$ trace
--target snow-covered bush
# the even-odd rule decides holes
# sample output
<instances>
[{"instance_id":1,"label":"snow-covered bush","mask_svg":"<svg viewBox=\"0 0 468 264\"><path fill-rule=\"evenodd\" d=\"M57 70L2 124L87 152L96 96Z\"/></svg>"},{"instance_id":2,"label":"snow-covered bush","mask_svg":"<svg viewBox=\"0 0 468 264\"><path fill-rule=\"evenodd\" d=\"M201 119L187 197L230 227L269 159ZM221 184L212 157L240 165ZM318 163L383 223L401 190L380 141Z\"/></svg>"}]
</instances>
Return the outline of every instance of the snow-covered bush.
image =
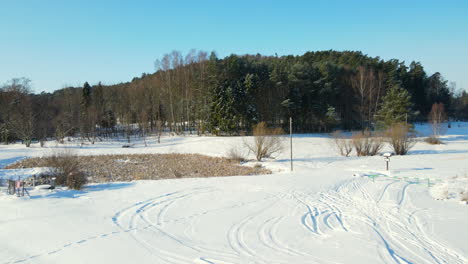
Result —
<instances>
[{"instance_id":1,"label":"snow-covered bush","mask_svg":"<svg viewBox=\"0 0 468 264\"><path fill-rule=\"evenodd\" d=\"M78 157L67 151L62 152L56 153L45 159L49 159L49 166L54 168L54 172L56 179L56 184L61 185L65 185L72 189L80 190L86 182L86 176L80 169L80 163Z\"/></svg>"},{"instance_id":2,"label":"snow-covered bush","mask_svg":"<svg viewBox=\"0 0 468 264\"><path fill-rule=\"evenodd\" d=\"M373 135L371 132L367 131L363 131L358 133L353 134L352 139L352 145L353 145L356 152L357 156L372 156L377 155L382 148L384 143L383 139L380 135L376 134Z\"/></svg>"},{"instance_id":3,"label":"snow-covered bush","mask_svg":"<svg viewBox=\"0 0 468 264\"><path fill-rule=\"evenodd\" d=\"M227 158L230 160L232 160L239 163L242 162L246 161L246 156L242 149L237 146L234 146L230 148L227 154Z\"/></svg>"},{"instance_id":4,"label":"snow-covered bush","mask_svg":"<svg viewBox=\"0 0 468 264\"><path fill-rule=\"evenodd\" d=\"M383 148L384 144L384 139L381 134L375 134L370 137L370 147L369 156L373 156L378 155L381 149Z\"/></svg>"},{"instance_id":5,"label":"snow-covered bush","mask_svg":"<svg viewBox=\"0 0 468 264\"><path fill-rule=\"evenodd\" d=\"M264 158L270 157L274 154L280 153L283 149L282 138L279 136L285 133L281 128L269 128L264 121L254 126L253 131L253 142L245 142L245 146L256 156L257 161L260 161Z\"/></svg>"},{"instance_id":6,"label":"snow-covered bush","mask_svg":"<svg viewBox=\"0 0 468 264\"><path fill-rule=\"evenodd\" d=\"M348 157L352 151L353 149L353 144L350 138L346 136L340 131L339 130L332 133L331 136L333 139L334 147L339 151L340 155Z\"/></svg>"},{"instance_id":7,"label":"snow-covered bush","mask_svg":"<svg viewBox=\"0 0 468 264\"><path fill-rule=\"evenodd\" d=\"M72 189L79 190L83 187L84 183L85 185L87 181L86 175L83 172L79 170L76 170L69 173L66 178L66 186L67 186Z\"/></svg>"},{"instance_id":8,"label":"snow-covered bush","mask_svg":"<svg viewBox=\"0 0 468 264\"><path fill-rule=\"evenodd\" d=\"M415 145L416 141L416 137L414 133L410 130L410 126L404 123L394 123L391 127L387 129L386 134L389 143L397 155L406 155L409 150Z\"/></svg>"}]
</instances>

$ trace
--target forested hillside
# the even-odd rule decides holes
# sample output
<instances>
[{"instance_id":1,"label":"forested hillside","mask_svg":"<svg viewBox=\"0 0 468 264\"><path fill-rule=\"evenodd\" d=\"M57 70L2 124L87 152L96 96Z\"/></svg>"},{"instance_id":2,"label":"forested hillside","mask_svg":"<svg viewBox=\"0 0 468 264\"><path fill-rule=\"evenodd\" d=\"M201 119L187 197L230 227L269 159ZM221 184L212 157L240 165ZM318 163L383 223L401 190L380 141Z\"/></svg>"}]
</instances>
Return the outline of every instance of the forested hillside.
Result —
<instances>
[{"instance_id":1,"label":"forested hillside","mask_svg":"<svg viewBox=\"0 0 468 264\"><path fill-rule=\"evenodd\" d=\"M248 133L253 125L263 120L272 126L285 126L289 116L293 116L295 132L326 132L336 128L347 129L374 128L385 96L390 89L405 89L411 97L411 110L405 118L415 121L425 121L433 103L442 103L454 119L468 119L468 95L464 92L455 94L454 87L437 72L429 76L419 62L406 63L395 59L386 61L378 57L371 57L355 51L330 51L308 52L300 56L233 55L220 59L213 53L191 51L187 56L175 51L155 62L156 72L137 77L129 82L108 86L85 83L83 87L69 87L51 93L31 94L29 79L14 79L4 84L0 91L0 128L1 140L5 142L20 138L27 142L34 138L40 139L54 137L60 140L69 135L79 135L89 138L114 135L118 133L127 135L157 133L165 129L176 132L189 131L200 134L209 133L220 135Z\"/></svg>"}]
</instances>

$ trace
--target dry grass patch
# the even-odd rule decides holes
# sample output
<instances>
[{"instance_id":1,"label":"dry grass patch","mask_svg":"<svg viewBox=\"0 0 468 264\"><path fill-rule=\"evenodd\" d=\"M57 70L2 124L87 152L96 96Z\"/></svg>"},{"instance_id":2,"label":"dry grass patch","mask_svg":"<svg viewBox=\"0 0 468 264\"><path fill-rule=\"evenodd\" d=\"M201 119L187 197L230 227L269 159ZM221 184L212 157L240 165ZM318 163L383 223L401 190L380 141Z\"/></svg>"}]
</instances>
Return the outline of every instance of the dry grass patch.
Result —
<instances>
[{"instance_id":1,"label":"dry grass patch","mask_svg":"<svg viewBox=\"0 0 468 264\"><path fill-rule=\"evenodd\" d=\"M88 176L88 180L92 182L108 182L113 181L150 180L179 178L212 177L243 175L271 174L271 171L263 168L254 168L240 165L226 158L220 158L212 157L196 154L137 154L133 155L111 155L89 156L77 156L79 164L80 170ZM26 159L8 166L8 169L20 168L43 167L53 167L55 161L53 157L45 157L41 158L32 158Z\"/></svg>"}]
</instances>

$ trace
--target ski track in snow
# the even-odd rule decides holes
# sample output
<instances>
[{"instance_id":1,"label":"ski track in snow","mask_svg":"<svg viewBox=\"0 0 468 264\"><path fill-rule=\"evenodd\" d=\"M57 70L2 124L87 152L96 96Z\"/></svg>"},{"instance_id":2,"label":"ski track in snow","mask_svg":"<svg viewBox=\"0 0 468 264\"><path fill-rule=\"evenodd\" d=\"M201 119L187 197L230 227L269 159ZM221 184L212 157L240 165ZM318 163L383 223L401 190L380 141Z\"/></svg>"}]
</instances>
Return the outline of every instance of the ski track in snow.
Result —
<instances>
[{"instance_id":1,"label":"ski track in snow","mask_svg":"<svg viewBox=\"0 0 468 264\"><path fill-rule=\"evenodd\" d=\"M391 183L386 185L377 201L367 192L361 179L340 187L341 192L324 194L318 199L311 197L296 190L289 193L305 210L301 218L302 225L315 236L329 236L328 232L337 230L348 231L342 216L352 215L349 226L366 224L373 230L382 243L387 255L383 254L381 259L385 262L390 261L397 263L417 263L421 261L431 263L463 263L465 259L458 254L435 242L418 223L418 219L412 211L407 213L403 207L410 184L402 186L398 183ZM246 260L253 263L284 263L279 258L271 259L257 252L250 246L245 236L248 226L257 226L260 240L267 247L274 251L276 256L278 252L288 255L298 255L304 258L309 257L311 261L319 261L315 257L282 245L276 234L279 227L279 222L284 221L282 216L271 218L259 224L254 221L267 210L272 211L274 207L286 195L275 197L273 202L268 202L257 211L238 222L227 231L227 239L234 253L221 253L215 250L195 248L182 243L180 244L210 257L199 257L207 263L242 263ZM163 260L169 263L186 263L191 259L185 259L173 253L168 253L157 248L158 256L166 256ZM386 191L388 193L383 210L377 204L382 201ZM407 215L408 225L401 223L400 215ZM364 208L367 213L356 213L356 208ZM354 222L355 218L369 219L365 221ZM129 230L141 231L130 225ZM146 210L146 204L136 211ZM411 222L416 223L415 229L411 228ZM334 225L330 219L337 219ZM409 234L403 238L402 234ZM179 241L174 237L170 237L174 240ZM414 221L408 220L414 217ZM354 208L349 206L354 204ZM162 212L167 207L163 207Z\"/></svg>"},{"instance_id":2,"label":"ski track in snow","mask_svg":"<svg viewBox=\"0 0 468 264\"><path fill-rule=\"evenodd\" d=\"M337 234L356 236L363 230L371 230L377 243L377 251L383 263L466 263L467 259L463 254L452 249L432 236L419 220L426 210L412 205L410 191L413 184L389 179L372 183L369 179L357 178L343 182L330 191L311 194L304 193L299 190L289 189L276 193L265 193L262 199L243 201L217 208L207 209L200 207L198 212L186 214L174 209L178 203L191 201L199 196L215 193L217 189L213 187L199 187L162 194L133 204L118 211L111 217L111 221L118 230L108 233L98 234L66 244L61 247L23 258L5 262L6 263L27 263L44 256L51 256L93 240L104 239L113 239L119 236L129 236L151 254L158 263L180 264L185 263L204 263L231 264L254 263L291 263L291 258L302 263L338 263L318 257L304 247L295 248L290 239L281 236L294 220L304 232L304 241L330 238ZM219 243L210 248L197 242L197 226L203 224L204 217L216 217L217 213L229 210L239 210L243 212L250 212L230 224L226 223L225 234L219 234ZM367 186L379 183L382 187L378 193L369 193Z\"/></svg>"}]
</instances>

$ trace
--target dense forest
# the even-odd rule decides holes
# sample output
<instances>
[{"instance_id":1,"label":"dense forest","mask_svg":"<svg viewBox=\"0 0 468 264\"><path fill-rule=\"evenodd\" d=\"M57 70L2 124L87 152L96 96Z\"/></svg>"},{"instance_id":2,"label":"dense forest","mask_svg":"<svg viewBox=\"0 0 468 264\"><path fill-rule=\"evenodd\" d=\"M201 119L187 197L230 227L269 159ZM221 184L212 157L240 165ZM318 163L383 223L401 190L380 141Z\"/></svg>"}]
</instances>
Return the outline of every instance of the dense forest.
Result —
<instances>
[{"instance_id":1,"label":"dense forest","mask_svg":"<svg viewBox=\"0 0 468 264\"><path fill-rule=\"evenodd\" d=\"M456 93L454 84L450 84L438 72L428 76L420 62L412 62L408 65L396 59L386 61L378 57L370 57L360 52L350 51L331 51L309 52L299 56L232 55L219 59L214 52L192 51L184 56L179 51L167 54L155 62L156 72L149 74L143 74L129 82L106 86L99 83L92 85L86 83L81 87L68 87L49 93L33 94L30 88L30 81L24 78L12 79L0 88L0 139L4 142L22 139L28 146L33 139L41 141L51 137L61 141L67 136L80 136L91 140L118 135L130 136L137 135L160 134L162 130L177 133L186 132L200 134L231 135L249 133L253 124L263 121L272 126L285 128L288 119L292 115L295 132L327 132L337 128L344 129L376 129L385 96L393 89L394 93L406 92L410 101L407 112L403 118L410 121L425 121L433 103L442 103L452 119L468 120L468 95L465 91Z\"/></svg>"}]
</instances>

